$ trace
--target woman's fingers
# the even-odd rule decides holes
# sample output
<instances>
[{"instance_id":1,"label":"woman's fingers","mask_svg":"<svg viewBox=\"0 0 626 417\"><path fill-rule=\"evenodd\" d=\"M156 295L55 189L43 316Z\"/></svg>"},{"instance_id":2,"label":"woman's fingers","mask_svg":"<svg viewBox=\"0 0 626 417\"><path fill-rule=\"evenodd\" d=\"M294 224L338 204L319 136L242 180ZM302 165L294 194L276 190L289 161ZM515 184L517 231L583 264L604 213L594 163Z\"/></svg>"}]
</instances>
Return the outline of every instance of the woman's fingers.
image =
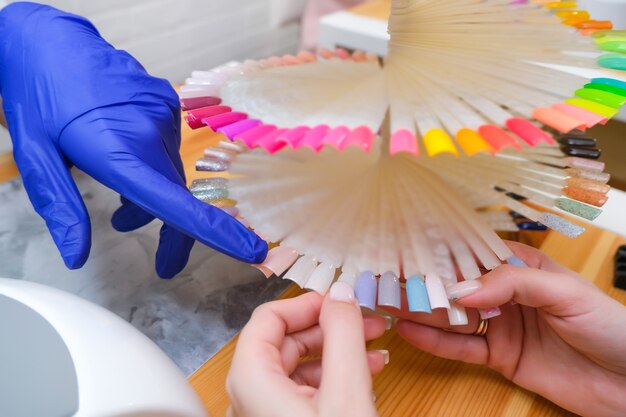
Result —
<instances>
[{"instance_id":1,"label":"woman's fingers","mask_svg":"<svg viewBox=\"0 0 626 417\"><path fill-rule=\"evenodd\" d=\"M297 383L301 385L305 385L316 388L319 388L322 375L322 363L320 359L316 359L300 363L290 377ZM367 360L369 368L371 374L374 375L382 371L388 359L388 353L383 351L367 351Z\"/></svg>"},{"instance_id":2,"label":"woman's fingers","mask_svg":"<svg viewBox=\"0 0 626 417\"><path fill-rule=\"evenodd\" d=\"M450 332L405 320L400 320L397 324L397 330L399 335L418 348L422 350L437 356L448 359L483 365L487 364L489 356L489 349L485 338L476 336L459 334Z\"/></svg>"},{"instance_id":3,"label":"woman's fingers","mask_svg":"<svg viewBox=\"0 0 626 417\"><path fill-rule=\"evenodd\" d=\"M369 413L373 407L371 397L372 383L364 339L364 332L362 315L351 286L342 282L337 282L331 288L329 295L326 299L321 311L320 324L323 332L324 342L319 402L321 413L329 415L354 415L354 404L363 404L363 411Z\"/></svg>"},{"instance_id":4,"label":"woman's fingers","mask_svg":"<svg viewBox=\"0 0 626 417\"><path fill-rule=\"evenodd\" d=\"M503 305L511 301L523 305L542 309L547 312L559 316L581 314L589 309L589 301L593 295L600 292L598 288L581 277L567 274L543 271L531 268L527 268L508 265L502 265L477 280L458 283L447 288L448 295L454 298L459 298L458 303L467 307L488 308Z\"/></svg>"},{"instance_id":5,"label":"woman's fingers","mask_svg":"<svg viewBox=\"0 0 626 417\"><path fill-rule=\"evenodd\" d=\"M256 309L248 323L241 332L237 345L226 384L226 388L232 403L234 415L304 415L308 405L302 402L297 391L298 387L285 372L280 350L287 333L301 331L317 324L322 303L322 297L315 293L309 293L296 298L267 303Z\"/></svg>"},{"instance_id":6,"label":"woman's fingers","mask_svg":"<svg viewBox=\"0 0 626 417\"><path fill-rule=\"evenodd\" d=\"M391 314L398 318L418 323L432 327L450 329L458 333L467 334L473 333L476 329L480 320L479 314L477 310L473 309L467 311L468 319L468 324L461 326L450 326L447 310L442 308L434 309L431 313L415 312L408 311L408 304L404 290L401 294L401 302L402 308L399 310L395 308L381 307L382 309L387 311Z\"/></svg>"},{"instance_id":7,"label":"woman's fingers","mask_svg":"<svg viewBox=\"0 0 626 417\"><path fill-rule=\"evenodd\" d=\"M572 275L576 275L574 272L553 260L547 255L541 251L535 248L518 242L506 241L507 246L512 250L515 255L515 257L524 262L529 268L539 269L550 272L561 273L566 273Z\"/></svg>"},{"instance_id":8,"label":"woman's fingers","mask_svg":"<svg viewBox=\"0 0 626 417\"><path fill-rule=\"evenodd\" d=\"M302 357L318 355L322 353L323 345L323 333L320 325L316 325L307 329L297 332L292 333L286 336L281 349L281 353L286 372L290 374L296 370L300 363ZM385 331L385 319L376 315L363 316L365 341L369 341L382 336Z\"/></svg>"}]
</instances>

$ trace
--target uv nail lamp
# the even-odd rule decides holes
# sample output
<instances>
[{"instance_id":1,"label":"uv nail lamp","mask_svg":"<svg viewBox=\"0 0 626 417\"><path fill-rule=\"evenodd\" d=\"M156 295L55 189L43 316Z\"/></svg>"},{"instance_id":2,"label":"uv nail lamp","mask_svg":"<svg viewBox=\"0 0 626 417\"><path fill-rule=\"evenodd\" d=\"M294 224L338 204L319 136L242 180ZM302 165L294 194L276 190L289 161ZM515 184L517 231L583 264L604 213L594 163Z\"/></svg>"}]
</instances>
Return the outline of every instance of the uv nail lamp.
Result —
<instances>
[{"instance_id":1,"label":"uv nail lamp","mask_svg":"<svg viewBox=\"0 0 626 417\"><path fill-rule=\"evenodd\" d=\"M14 279L0 279L0 416L13 417L192 417L207 417L199 399L176 366L156 345L126 322L106 310L67 293L37 284Z\"/></svg>"},{"instance_id":2,"label":"uv nail lamp","mask_svg":"<svg viewBox=\"0 0 626 417\"><path fill-rule=\"evenodd\" d=\"M324 293L335 278L353 283L359 276L381 276L388 272L399 278L433 275L444 286L457 281L457 275L473 280L513 256L494 230L518 230L522 224L538 223L573 238L584 232L584 222L598 218L607 199L609 178L594 139L585 135L585 129L608 122L626 102L626 31L612 30L612 22L594 19L573 1L390 0L388 55L382 59L370 54L339 49L230 63L212 70L193 72L180 94L186 121L193 129L206 128L223 134L230 140L206 151L196 169L209 172L230 171L229 179L213 173L191 185L196 197L234 214L270 242L279 243L260 267L267 275L283 275L303 286Z\"/></svg>"}]
</instances>

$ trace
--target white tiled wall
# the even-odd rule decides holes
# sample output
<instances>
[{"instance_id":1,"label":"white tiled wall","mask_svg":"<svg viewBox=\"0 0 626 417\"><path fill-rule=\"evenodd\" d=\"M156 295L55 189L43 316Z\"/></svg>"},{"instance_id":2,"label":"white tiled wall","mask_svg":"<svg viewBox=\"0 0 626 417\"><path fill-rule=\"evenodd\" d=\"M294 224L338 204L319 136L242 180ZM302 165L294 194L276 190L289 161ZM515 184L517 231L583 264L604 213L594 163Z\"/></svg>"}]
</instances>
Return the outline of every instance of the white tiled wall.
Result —
<instances>
[{"instance_id":1,"label":"white tiled wall","mask_svg":"<svg viewBox=\"0 0 626 417\"><path fill-rule=\"evenodd\" d=\"M193 69L208 69L228 61L263 57L296 51L299 41L299 25L297 14L304 7L305 0L78 0L44 0L40 2L84 16L92 21L106 39L118 48L127 50L133 55L154 75L166 78L175 83L182 82ZM8 139L0 126L0 152L6 147Z\"/></svg>"}]
</instances>

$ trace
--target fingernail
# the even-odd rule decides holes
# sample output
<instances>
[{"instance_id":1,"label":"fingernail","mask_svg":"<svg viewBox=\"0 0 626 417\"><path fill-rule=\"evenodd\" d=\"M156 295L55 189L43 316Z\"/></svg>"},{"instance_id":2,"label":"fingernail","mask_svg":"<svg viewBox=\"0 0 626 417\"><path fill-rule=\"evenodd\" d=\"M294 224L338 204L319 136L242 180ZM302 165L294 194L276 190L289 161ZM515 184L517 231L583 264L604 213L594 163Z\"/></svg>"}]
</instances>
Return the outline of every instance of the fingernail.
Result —
<instances>
[{"instance_id":1,"label":"fingernail","mask_svg":"<svg viewBox=\"0 0 626 417\"><path fill-rule=\"evenodd\" d=\"M457 300L464 297L474 293L481 288L482 285L480 281L476 280L471 280L469 281L464 281L451 285L446 288L448 297L451 300Z\"/></svg>"},{"instance_id":2,"label":"fingernail","mask_svg":"<svg viewBox=\"0 0 626 417\"><path fill-rule=\"evenodd\" d=\"M276 276L280 276L283 273L295 262L298 257L298 252L293 248L286 246L277 246L269 251L266 259L260 266L266 270L273 272Z\"/></svg>"},{"instance_id":3,"label":"fingernail","mask_svg":"<svg viewBox=\"0 0 626 417\"><path fill-rule=\"evenodd\" d=\"M385 365L389 364L390 360L390 352L387 350L375 350L378 352L382 354L384 358L384 363Z\"/></svg>"},{"instance_id":4,"label":"fingernail","mask_svg":"<svg viewBox=\"0 0 626 417\"><path fill-rule=\"evenodd\" d=\"M335 266L327 262L322 262L315 269L306 283L304 288L310 289L317 292L322 295L325 295L333 280L335 276L336 269Z\"/></svg>"},{"instance_id":5,"label":"fingernail","mask_svg":"<svg viewBox=\"0 0 626 417\"><path fill-rule=\"evenodd\" d=\"M497 307L493 307L495 308L485 309L487 310L479 309L480 318L485 320L500 316L502 314L501 310Z\"/></svg>"},{"instance_id":6,"label":"fingernail","mask_svg":"<svg viewBox=\"0 0 626 417\"><path fill-rule=\"evenodd\" d=\"M387 306L399 309L401 308L401 295L399 278L394 273L389 271L383 274L379 280L378 299L378 306Z\"/></svg>"},{"instance_id":7,"label":"fingernail","mask_svg":"<svg viewBox=\"0 0 626 417\"><path fill-rule=\"evenodd\" d=\"M425 283L423 279L418 275L414 275L409 277L406 284L406 289L409 312L420 312L431 313L432 311Z\"/></svg>"},{"instance_id":8,"label":"fingernail","mask_svg":"<svg viewBox=\"0 0 626 417\"><path fill-rule=\"evenodd\" d=\"M425 282L428 296L430 303L431 309L442 308L449 308L450 305L446 291L441 279L436 273L430 273L426 275Z\"/></svg>"},{"instance_id":9,"label":"fingernail","mask_svg":"<svg viewBox=\"0 0 626 417\"><path fill-rule=\"evenodd\" d=\"M524 267L528 267L528 265L523 261L519 258L515 256L511 256L507 261L508 264L513 266Z\"/></svg>"},{"instance_id":10,"label":"fingernail","mask_svg":"<svg viewBox=\"0 0 626 417\"><path fill-rule=\"evenodd\" d=\"M361 307L367 308L373 311L376 307L376 301L377 283L375 275L372 272L366 271L360 274L355 286L355 293Z\"/></svg>"},{"instance_id":11,"label":"fingernail","mask_svg":"<svg viewBox=\"0 0 626 417\"><path fill-rule=\"evenodd\" d=\"M330 291L330 299L334 301L349 303L354 303L355 299L355 293L351 286L344 282L336 282L331 286Z\"/></svg>"},{"instance_id":12,"label":"fingernail","mask_svg":"<svg viewBox=\"0 0 626 417\"><path fill-rule=\"evenodd\" d=\"M385 330L387 331L391 329L393 325L394 319L392 316L383 314L380 314L380 318L381 316L385 321Z\"/></svg>"}]
</instances>

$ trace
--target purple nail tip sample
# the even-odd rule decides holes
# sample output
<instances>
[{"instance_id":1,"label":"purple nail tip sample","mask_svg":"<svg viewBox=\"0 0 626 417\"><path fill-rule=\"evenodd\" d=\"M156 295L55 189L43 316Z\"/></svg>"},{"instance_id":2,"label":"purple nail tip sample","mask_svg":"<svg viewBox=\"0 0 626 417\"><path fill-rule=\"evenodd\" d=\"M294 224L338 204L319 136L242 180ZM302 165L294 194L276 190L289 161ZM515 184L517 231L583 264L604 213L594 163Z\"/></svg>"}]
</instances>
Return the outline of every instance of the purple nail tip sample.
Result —
<instances>
[{"instance_id":1,"label":"purple nail tip sample","mask_svg":"<svg viewBox=\"0 0 626 417\"><path fill-rule=\"evenodd\" d=\"M355 285L355 294L361 307L367 308L374 311L376 307L377 285L377 281L375 275L369 271L365 271L360 274Z\"/></svg>"}]
</instances>

